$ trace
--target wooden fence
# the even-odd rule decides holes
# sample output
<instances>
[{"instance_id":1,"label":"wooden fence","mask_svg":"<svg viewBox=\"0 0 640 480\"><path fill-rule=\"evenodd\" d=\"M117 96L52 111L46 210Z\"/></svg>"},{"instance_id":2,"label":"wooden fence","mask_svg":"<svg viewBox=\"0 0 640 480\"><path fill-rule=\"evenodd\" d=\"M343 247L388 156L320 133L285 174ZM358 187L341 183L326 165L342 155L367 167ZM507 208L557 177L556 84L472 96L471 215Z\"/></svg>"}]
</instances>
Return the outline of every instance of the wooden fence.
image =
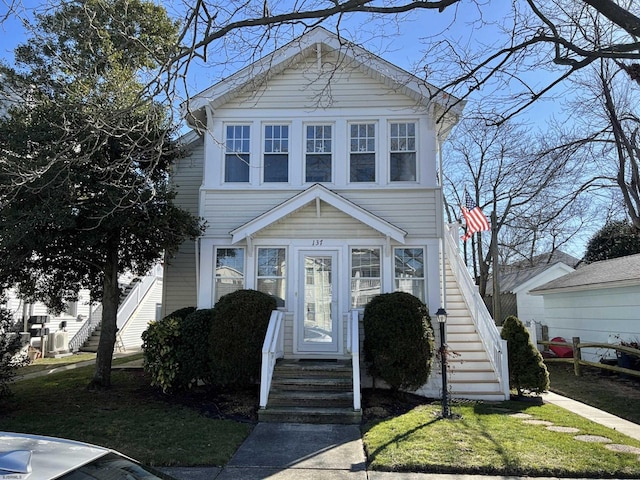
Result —
<instances>
[{"instance_id":1,"label":"wooden fence","mask_svg":"<svg viewBox=\"0 0 640 480\"><path fill-rule=\"evenodd\" d=\"M581 349L586 348L595 348L612 349L618 352L631 355L636 357L640 357L640 350L630 347L614 344L607 343L581 342L579 337L572 337L572 343L564 342L557 342L538 340L538 344L549 346L559 346L572 348L573 352L573 358L566 358L552 357L543 359L546 362L556 362L573 363L575 375L582 376L581 366L584 365L633 376L640 378L640 371L609 364L605 363L587 361L582 359Z\"/></svg>"}]
</instances>

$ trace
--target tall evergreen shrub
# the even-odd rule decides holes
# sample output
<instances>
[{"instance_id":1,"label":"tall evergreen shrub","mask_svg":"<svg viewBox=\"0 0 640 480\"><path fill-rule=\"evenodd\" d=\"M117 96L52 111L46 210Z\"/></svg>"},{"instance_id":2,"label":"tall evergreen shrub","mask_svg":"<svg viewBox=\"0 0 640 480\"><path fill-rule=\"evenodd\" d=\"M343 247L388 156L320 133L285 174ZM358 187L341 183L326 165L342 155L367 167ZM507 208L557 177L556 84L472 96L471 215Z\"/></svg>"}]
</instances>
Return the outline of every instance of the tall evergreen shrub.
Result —
<instances>
[{"instance_id":1,"label":"tall evergreen shrub","mask_svg":"<svg viewBox=\"0 0 640 480\"><path fill-rule=\"evenodd\" d=\"M540 394L549 389L549 375L540 353L530 340L529 334L523 323L516 316L509 316L504 322L501 333L502 338L507 341L510 388L515 389L520 397L526 391L532 393Z\"/></svg>"},{"instance_id":2,"label":"tall evergreen shrub","mask_svg":"<svg viewBox=\"0 0 640 480\"><path fill-rule=\"evenodd\" d=\"M435 352L433 329L427 308L417 297L403 292L396 292L377 296L365 307L363 322L364 326L364 355L370 374L385 381L394 390L415 390L425 384L429 376Z\"/></svg>"},{"instance_id":3,"label":"tall evergreen shrub","mask_svg":"<svg viewBox=\"0 0 640 480\"><path fill-rule=\"evenodd\" d=\"M248 386L259 379L261 363L261 352L270 318L271 312L277 308L276 299L269 295L253 290L241 290L222 296L213 308L213 321L209 334L209 348L213 383L222 386L230 385L239 386Z\"/></svg>"}]
</instances>

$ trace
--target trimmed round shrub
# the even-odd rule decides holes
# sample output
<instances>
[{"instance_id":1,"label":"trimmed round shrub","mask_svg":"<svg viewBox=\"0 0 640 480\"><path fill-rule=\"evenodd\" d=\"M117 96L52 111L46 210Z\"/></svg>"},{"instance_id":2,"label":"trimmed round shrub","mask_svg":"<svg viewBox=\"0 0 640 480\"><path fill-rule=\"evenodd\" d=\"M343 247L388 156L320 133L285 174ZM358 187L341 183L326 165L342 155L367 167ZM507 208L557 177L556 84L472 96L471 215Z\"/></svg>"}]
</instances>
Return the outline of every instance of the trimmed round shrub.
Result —
<instances>
[{"instance_id":1,"label":"trimmed round shrub","mask_svg":"<svg viewBox=\"0 0 640 480\"><path fill-rule=\"evenodd\" d=\"M277 308L276 300L267 294L252 290L239 290L222 296L215 306L213 312L213 321L209 335L209 346L212 377L213 383L222 386L232 385L237 386L247 386L259 379L261 363L261 352L272 311Z\"/></svg>"},{"instance_id":2,"label":"trimmed round shrub","mask_svg":"<svg viewBox=\"0 0 640 480\"><path fill-rule=\"evenodd\" d=\"M159 321L150 323L146 331L142 333L144 367L151 377L151 384L159 387L166 393L191 388L200 378L208 378L207 349L201 345L203 338L207 338L211 316L210 310L197 311L192 306L175 311Z\"/></svg>"},{"instance_id":3,"label":"trimmed round shrub","mask_svg":"<svg viewBox=\"0 0 640 480\"><path fill-rule=\"evenodd\" d=\"M364 356L370 373L373 377L382 379L394 390L416 390L427 382L435 354L434 333L426 305L413 295L403 292L396 292L377 296L366 305L363 318L364 332Z\"/></svg>"},{"instance_id":4,"label":"trimmed round shrub","mask_svg":"<svg viewBox=\"0 0 640 480\"><path fill-rule=\"evenodd\" d=\"M510 388L517 390L518 395L522 396L525 391L532 393L539 394L549 389L549 375L541 354L536 347L530 340L529 334L523 323L516 316L508 316L504 322L500 336L507 341Z\"/></svg>"}]
</instances>

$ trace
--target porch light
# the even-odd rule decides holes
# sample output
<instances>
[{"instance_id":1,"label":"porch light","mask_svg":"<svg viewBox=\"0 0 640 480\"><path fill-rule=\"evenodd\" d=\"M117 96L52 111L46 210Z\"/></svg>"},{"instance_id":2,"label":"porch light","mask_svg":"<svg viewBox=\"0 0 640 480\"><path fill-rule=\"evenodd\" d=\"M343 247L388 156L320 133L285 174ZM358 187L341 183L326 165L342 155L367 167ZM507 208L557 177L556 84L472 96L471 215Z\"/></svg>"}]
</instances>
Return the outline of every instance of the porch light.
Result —
<instances>
[{"instance_id":1,"label":"porch light","mask_svg":"<svg viewBox=\"0 0 640 480\"><path fill-rule=\"evenodd\" d=\"M451 418L451 414L448 399L447 376L447 355L446 334L445 329L446 327L447 313L445 309L441 307L437 310L436 314L440 327L440 355L442 370L441 377L442 375L442 407L441 418Z\"/></svg>"}]
</instances>

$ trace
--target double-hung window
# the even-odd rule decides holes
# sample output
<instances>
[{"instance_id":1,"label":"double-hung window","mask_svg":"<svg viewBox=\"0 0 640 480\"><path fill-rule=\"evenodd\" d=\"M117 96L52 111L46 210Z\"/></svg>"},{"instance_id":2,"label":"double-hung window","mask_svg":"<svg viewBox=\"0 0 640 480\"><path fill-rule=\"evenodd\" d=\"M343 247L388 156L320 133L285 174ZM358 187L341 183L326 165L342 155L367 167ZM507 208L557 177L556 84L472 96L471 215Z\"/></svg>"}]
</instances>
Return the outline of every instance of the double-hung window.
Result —
<instances>
[{"instance_id":1,"label":"double-hung window","mask_svg":"<svg viewBox=\"0 0 640 480\"><path fill-rule=\"evenodd\" d=\"M412 294L424 302L425 298L424 255L424 248L395 248L395 267L394 271L395 285L395 290Z\"/></svg>"},{"instance_id":2,"label":"double-hung window","mask_svg":"<svg viewBox=\"0 0 640 480\"><path fill-rule=\"evenodd\" d=\"M306 125L306 132L305 178L307 182L332 182L332 125Z\"/></svg>"},{"instance_id":3,"label":"double-hung window","mask_svg":"<svg viewBox=\"0 0 640 480\"><path fill-rule=\"evenodd\" d=\"M375 123L352 123L350 126L350 182L375 182L376 166L376 160L375 149L376 145L375 138Z\"/></svg>"},{"instance_id":4,"label":"double-hung window","mask_svg":"<svg viewBox=\"0 0 640 480\"><path fill-rule=\"evenodd\" d=\"M225 167L224 176L225 182L249 182L250 160L250 125L226 125L225 153Z\"/></svg>"},{"instance_id":5,"label":"double-hung window","mask_svg":"<svg viewBox=\"0 0 640 480\"><path fill-rule=\"evenodd\" d=\"M244 288L245 270L245 253L244 248L217 248L216 253L215 284L215 303L224 295Z\"/></svg>"},{"instance_id":6,"label":"double-hung window","mask_svg":"<svg viewBox=\"0 0 640 480\"><path fill-rule=\"evenodd\" d=\"M286 296L286 252L285 248L258 248L257 263L257 290L272 296L276 299L278 307L284 307Z\"/></svg>"},{"instance_id":7,"label":"double-hung window","mask_svg":"<svg viewBox=\"0 0 640 480\"><path fill-rule=\"evenodd\" d=\"M265 125L264 130L264 154L263 177L263 182L288 182L289 154L289 125Z\"/></svg>"},{"instance_id":8,"label":"double-hung window","mask_svg":"<svg viewBox=\"0 0 640 480\"><path fill-rule=\"evenodd\" d=\"M416 181L416 122L404 122L402 123L390 123L390 181Z\"/></svg>"},{"instance_id":9,"label":"double-hung window","mask_svg":"<svg viewBox=\"0 0 640 480\"><path fill-rule=\"evenodd\" d=\"M353 248L351 251L351 304L352 308L363 308L374 297L381 293L381 269L380 264L381 252L380 248Z\"/></svg>"}]
</instances>

